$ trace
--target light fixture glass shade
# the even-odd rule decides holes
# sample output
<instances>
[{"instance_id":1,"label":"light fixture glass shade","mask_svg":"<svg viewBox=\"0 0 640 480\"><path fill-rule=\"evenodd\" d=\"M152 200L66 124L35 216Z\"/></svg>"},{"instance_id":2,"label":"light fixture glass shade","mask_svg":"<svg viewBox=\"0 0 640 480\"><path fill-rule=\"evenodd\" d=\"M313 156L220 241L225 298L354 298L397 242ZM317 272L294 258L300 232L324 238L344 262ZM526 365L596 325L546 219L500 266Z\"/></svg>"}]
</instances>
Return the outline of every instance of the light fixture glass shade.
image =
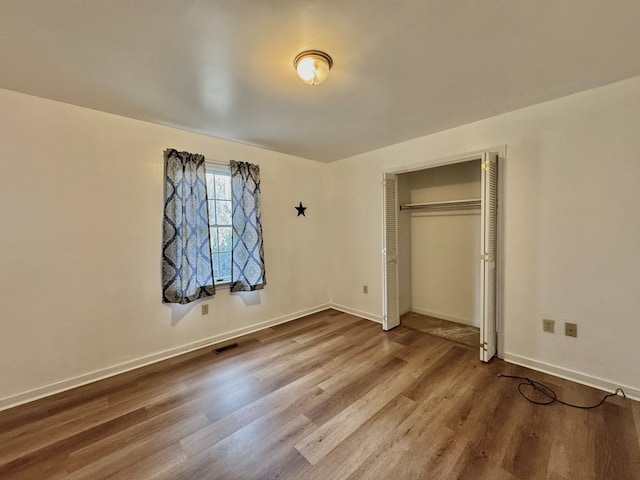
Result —
<instances>
[{"instance_id":1,"label":"light fixture glass shade","mask_svg":"<svg viewBox=\"0 0 640 480\"><path fill-rule=\"evenodd\" d=\"M315 50L303 51L295 57L294 64L299 78L306 83L310 85L317 85L321 83L326 79L333 64L331 57L327 54L323 52Z\"/></svg>"}]
</instances>

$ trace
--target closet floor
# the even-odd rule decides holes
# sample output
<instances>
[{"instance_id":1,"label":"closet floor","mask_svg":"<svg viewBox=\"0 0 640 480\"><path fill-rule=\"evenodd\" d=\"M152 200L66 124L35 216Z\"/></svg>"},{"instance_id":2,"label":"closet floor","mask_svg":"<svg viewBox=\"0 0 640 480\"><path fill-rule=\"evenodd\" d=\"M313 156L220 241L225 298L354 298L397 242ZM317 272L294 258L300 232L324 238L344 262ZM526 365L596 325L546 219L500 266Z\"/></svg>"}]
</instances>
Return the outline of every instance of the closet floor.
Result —
<instances>
[{"instance_id":1,"label":"closet floor","mask_svg":"<svg viewBox=\"0 0 640 480\"><path fill-rule=\"evenodd\" d=\"M479 328L474 327L445 320L413 312L409 312L401 316L401 325L435 336L474 347L478 346L480 341L480 332Z\"/></svg>"}]
</instances>

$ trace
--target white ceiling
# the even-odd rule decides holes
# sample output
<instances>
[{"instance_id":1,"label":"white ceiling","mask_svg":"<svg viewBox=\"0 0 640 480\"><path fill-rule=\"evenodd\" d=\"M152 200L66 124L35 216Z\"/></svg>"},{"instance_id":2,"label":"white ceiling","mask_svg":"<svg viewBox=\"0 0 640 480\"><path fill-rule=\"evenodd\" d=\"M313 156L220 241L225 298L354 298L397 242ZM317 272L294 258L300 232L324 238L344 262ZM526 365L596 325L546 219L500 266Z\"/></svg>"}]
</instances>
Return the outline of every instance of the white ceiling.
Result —
<instances>
[{"instance_id":1,"label":"white ceiling","mask_svg":"<svg viewBox=\"0 0 640 480\"><path fill-rule=\"evenodd\" d=\"M331 161L640 74L640 0L131 0L1 0L0 5L0 87L130 117L189 130L321 161ZM334 58L334 67L326 83L313 87L303 84L295 75L292 58L304 49L322 49Z\"/></svg>"}]
</instances>

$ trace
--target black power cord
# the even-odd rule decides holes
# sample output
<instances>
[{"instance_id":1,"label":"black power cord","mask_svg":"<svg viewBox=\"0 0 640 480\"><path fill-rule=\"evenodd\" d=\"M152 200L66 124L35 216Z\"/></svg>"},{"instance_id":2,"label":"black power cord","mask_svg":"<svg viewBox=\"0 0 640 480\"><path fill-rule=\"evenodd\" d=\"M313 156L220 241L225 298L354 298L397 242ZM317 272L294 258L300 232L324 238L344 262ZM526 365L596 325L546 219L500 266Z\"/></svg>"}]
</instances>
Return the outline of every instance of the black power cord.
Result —
<instances>
[{"instance_id":1,"label":"black power cord","mask_svg":"<svg viewBox=\"0 0 640 480\"><path fill-rule=\"evenodd\" d=\"M501 374L497 376L507 378L522 380L522 382L518 384L518 390L522 397L533 404L542 405L548 405L556 402L573 408L584 409L593 409L599 407L605 402L607 398L618 395L619 391L625 399L626 396L622 388L617 388L614 393L608 394L603 397L600 402L594 405L584 406L572 404L558 399L556 394L550 387L526 377ZM523 392L523 387L531 387L534 391L538 391L548 399L546 400L540 401L532 399Z\"/></svg>"}]
</instances>

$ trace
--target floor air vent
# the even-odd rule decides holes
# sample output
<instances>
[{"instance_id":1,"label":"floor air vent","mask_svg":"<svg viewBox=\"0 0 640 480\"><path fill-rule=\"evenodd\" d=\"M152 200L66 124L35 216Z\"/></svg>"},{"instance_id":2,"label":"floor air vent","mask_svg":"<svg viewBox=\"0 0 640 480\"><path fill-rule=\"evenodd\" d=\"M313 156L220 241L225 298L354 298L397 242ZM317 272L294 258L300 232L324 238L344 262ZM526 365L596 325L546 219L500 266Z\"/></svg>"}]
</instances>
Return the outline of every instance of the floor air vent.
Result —
<instances>
[{"instance_id":1,"label":"floor air vent","mask_svg":"<svg viewBox=\"0 0 640 480\"><path fill-rule=\"evenodd\" d=\"M232 349L239 347L239 344L235 343L223 346L213 349L212 352L217 355L226 351Z\"/></svg>"}]
</instances>

